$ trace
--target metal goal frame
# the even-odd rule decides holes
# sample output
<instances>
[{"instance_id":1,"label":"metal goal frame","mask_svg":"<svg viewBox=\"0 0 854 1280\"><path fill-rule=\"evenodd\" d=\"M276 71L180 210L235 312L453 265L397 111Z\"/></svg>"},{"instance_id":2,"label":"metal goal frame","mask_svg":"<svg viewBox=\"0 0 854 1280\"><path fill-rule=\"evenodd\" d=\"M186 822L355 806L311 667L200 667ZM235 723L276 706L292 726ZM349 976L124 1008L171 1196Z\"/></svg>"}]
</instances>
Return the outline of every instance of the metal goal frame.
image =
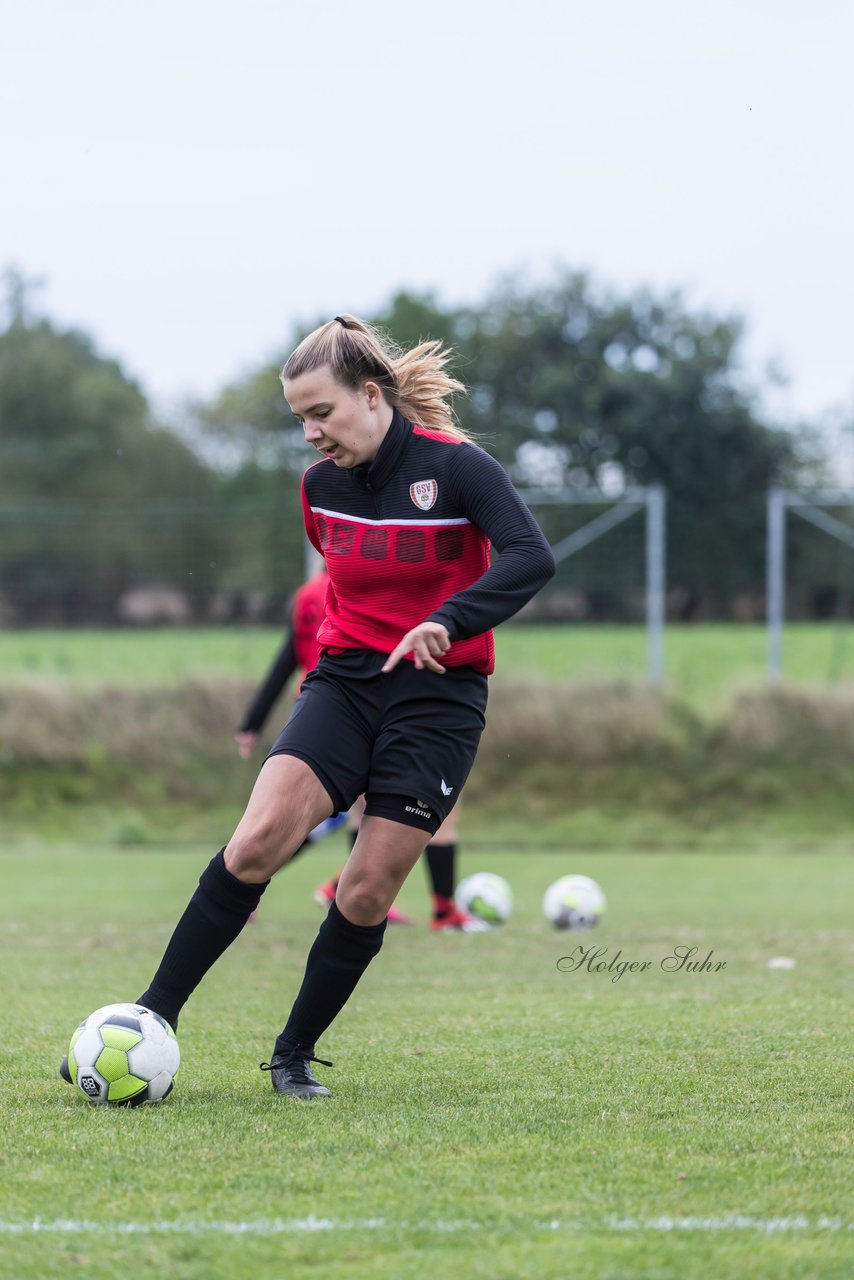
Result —
<instances>
[{"instance_id":1,"label":"metal goal frame","mask_svg":"<svg viewBox=\"0 0 854 1280\"><path fill-rule=\"evenodd\" d=\"M786 516L789 511L854 550L854 528L826 512L825 507L854 506L854 491L842 490L793 491L781 487L772 487L767 493L767 562L766 585L767 651L768 674L771 681L781 681L783 677L783 632L785 613L786 551Z\"/></svg>"},{"instance_id":2,"label":"metal goal frame","mask_svg":"<svg viewBox=\"0 0 854 1280\"><path fill-rule=\"evenodd\" d=\"M556 562L560 563L607 533L638 512L645 512L645 606L647 637L647 673L650 684L660 686L664 680L664 642L666 575L666 490L660 485L630 487L617 497L609 498L598 490L520 488L519 493L529 507L548 505L567 506L608 504L608 509L551 546Z\"/></svg>"}]
</instances>

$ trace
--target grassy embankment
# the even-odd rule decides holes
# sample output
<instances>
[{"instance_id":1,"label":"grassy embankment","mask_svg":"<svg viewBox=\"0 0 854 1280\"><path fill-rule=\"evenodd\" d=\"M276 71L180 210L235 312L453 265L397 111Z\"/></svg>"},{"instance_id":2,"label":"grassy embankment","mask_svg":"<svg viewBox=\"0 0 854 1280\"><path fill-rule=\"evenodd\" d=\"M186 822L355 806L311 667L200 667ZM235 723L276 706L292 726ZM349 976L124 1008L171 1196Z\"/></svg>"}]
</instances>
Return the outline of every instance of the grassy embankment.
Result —
<instances>
[{"instance_id":1,"label":"grassy embankment","mask_svg":"<svg viewBox=\"0 0 854 1280\"><path fill-rule=\"evenodd\" d=\"M493 682L489 727L466 798L481 840L488 843L587 842L633 846L751 844L757 833L795 846L832 838L846 845L854 820L854 791L849 784L854 755L854 683L854 653L837 627L791 626L786 635L786 686L771 689L765 675L765 634L761 627L669 628L666 690L656 693L645 684L645 638L640 628L508 627L499 632L499 667ZM230 732L281 639L276 631L0 632L0 836L82 834L127 843L216 838L232 825L254 777L255 767L236 760Z\"/></svg>"}]
</instances>

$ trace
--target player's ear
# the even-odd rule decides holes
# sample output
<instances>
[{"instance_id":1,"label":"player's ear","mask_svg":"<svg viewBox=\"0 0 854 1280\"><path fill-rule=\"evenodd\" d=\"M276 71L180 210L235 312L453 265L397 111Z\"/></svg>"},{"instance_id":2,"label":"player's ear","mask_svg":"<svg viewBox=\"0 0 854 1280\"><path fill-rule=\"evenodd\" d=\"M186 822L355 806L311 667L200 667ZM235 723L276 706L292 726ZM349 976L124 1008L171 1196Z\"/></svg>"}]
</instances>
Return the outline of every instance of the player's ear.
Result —
<instances>
[{"instance_id":1,"label":"player's ear","mask_svg":"<svg viewBox=\"0 0 854 1280\"><path fill-rule=\"evenodd\" d=\"M362 390L367 399L368 405L371 409L375 409L378 405L382 397L381 389L377 383L371 381L367 381L362 384Z\"/></svg>"}]
</instances>

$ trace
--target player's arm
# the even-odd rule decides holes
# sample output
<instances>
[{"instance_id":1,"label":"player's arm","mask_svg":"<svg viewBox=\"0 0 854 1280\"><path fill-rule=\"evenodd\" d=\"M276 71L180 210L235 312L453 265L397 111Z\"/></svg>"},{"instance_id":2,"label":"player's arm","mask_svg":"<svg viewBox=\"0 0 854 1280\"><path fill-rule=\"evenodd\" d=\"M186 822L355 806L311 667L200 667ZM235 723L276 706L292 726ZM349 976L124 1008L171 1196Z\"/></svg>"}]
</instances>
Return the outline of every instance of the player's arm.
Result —
<instances>
[{"instance_id":1,"label":"player's arm","mask_svg":"<svg viewBox=\"0 0 854 1280\"><path fill-rule=\"evenodd\" d=\"M486 452L473 445L460 445L454 452L449 465L449 481L460 508L472 522L485 533L498 555L486 572L469 587L453 596L430 615L430 621L442 624L453 641L481 634L492 629L519 611L555 573L555 561L548 543L533 516L500 464Z\"/></svg>"},{"instance_id":2,"label":"player's arm","mask_svg":"<svg viewBox=\"0 0 854 1280\"><path fill-rule=\"evenodd\" d=\"M289 635L262 683L259 687L245 714L240 727L235 734L238 751L242 758L249 758L258 736L272 709L298 665L292 635Z\"/></svg>"}]
</instances>

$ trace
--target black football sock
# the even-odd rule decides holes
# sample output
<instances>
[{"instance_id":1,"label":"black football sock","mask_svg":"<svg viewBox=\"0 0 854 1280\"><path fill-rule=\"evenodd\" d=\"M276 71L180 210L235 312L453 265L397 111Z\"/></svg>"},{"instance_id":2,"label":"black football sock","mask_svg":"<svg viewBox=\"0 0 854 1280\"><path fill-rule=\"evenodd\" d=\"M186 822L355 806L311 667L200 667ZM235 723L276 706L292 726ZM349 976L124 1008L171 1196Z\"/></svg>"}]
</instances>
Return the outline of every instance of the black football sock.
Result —
<instances>
[{"instance_id":1,"label":"black football sock","mask_svg":"<svg viewBox=\"0 0 854 1280\"><path fill-rule=\"evenodd\" d=\"M345 1004L368 965L381 948L387 921L374 926L359 926L348 921L333 901L308 956L304 978L285 1027L277 1039L275 1053L282 1054L298 1047L313 1052L316 1041L329 1026Z\"/></svg>"},{"instance_id":2,"label":"black football sock","mask_svg":"<svg viewBox=\"0 0 854 1280\"><path fill-rule=\"evenodd\" d=\"M448 899L453 898L455 886L455 869L457 850L456 841L447 843L432 843L428 844L425 851L427 867L433 894Z\"/></svg>"},{"instance_id":3,"label":"black football sock","mask_svg":"<svg viewBox=\"0 0 854 1280\"><path fill-rule=\"evenodd\" d=\"M310 834L294 852L289 860L290 863L297 858L305 850L314 843Z\"/></svg>"},{"instance_id":4,"label":"black football sock","mask_svg":"<svg viewBox=\"0 0 854 1280\"><path fill-rule=\"evenodd\" d=\"M137 1002L160 1014L175 1029L184 1004L209 969L240 933L269 883L249 884L238 879L227 870L222 849L202 873L198 886L174 931L152 983Z\"/></svg>"}]
</instances>

